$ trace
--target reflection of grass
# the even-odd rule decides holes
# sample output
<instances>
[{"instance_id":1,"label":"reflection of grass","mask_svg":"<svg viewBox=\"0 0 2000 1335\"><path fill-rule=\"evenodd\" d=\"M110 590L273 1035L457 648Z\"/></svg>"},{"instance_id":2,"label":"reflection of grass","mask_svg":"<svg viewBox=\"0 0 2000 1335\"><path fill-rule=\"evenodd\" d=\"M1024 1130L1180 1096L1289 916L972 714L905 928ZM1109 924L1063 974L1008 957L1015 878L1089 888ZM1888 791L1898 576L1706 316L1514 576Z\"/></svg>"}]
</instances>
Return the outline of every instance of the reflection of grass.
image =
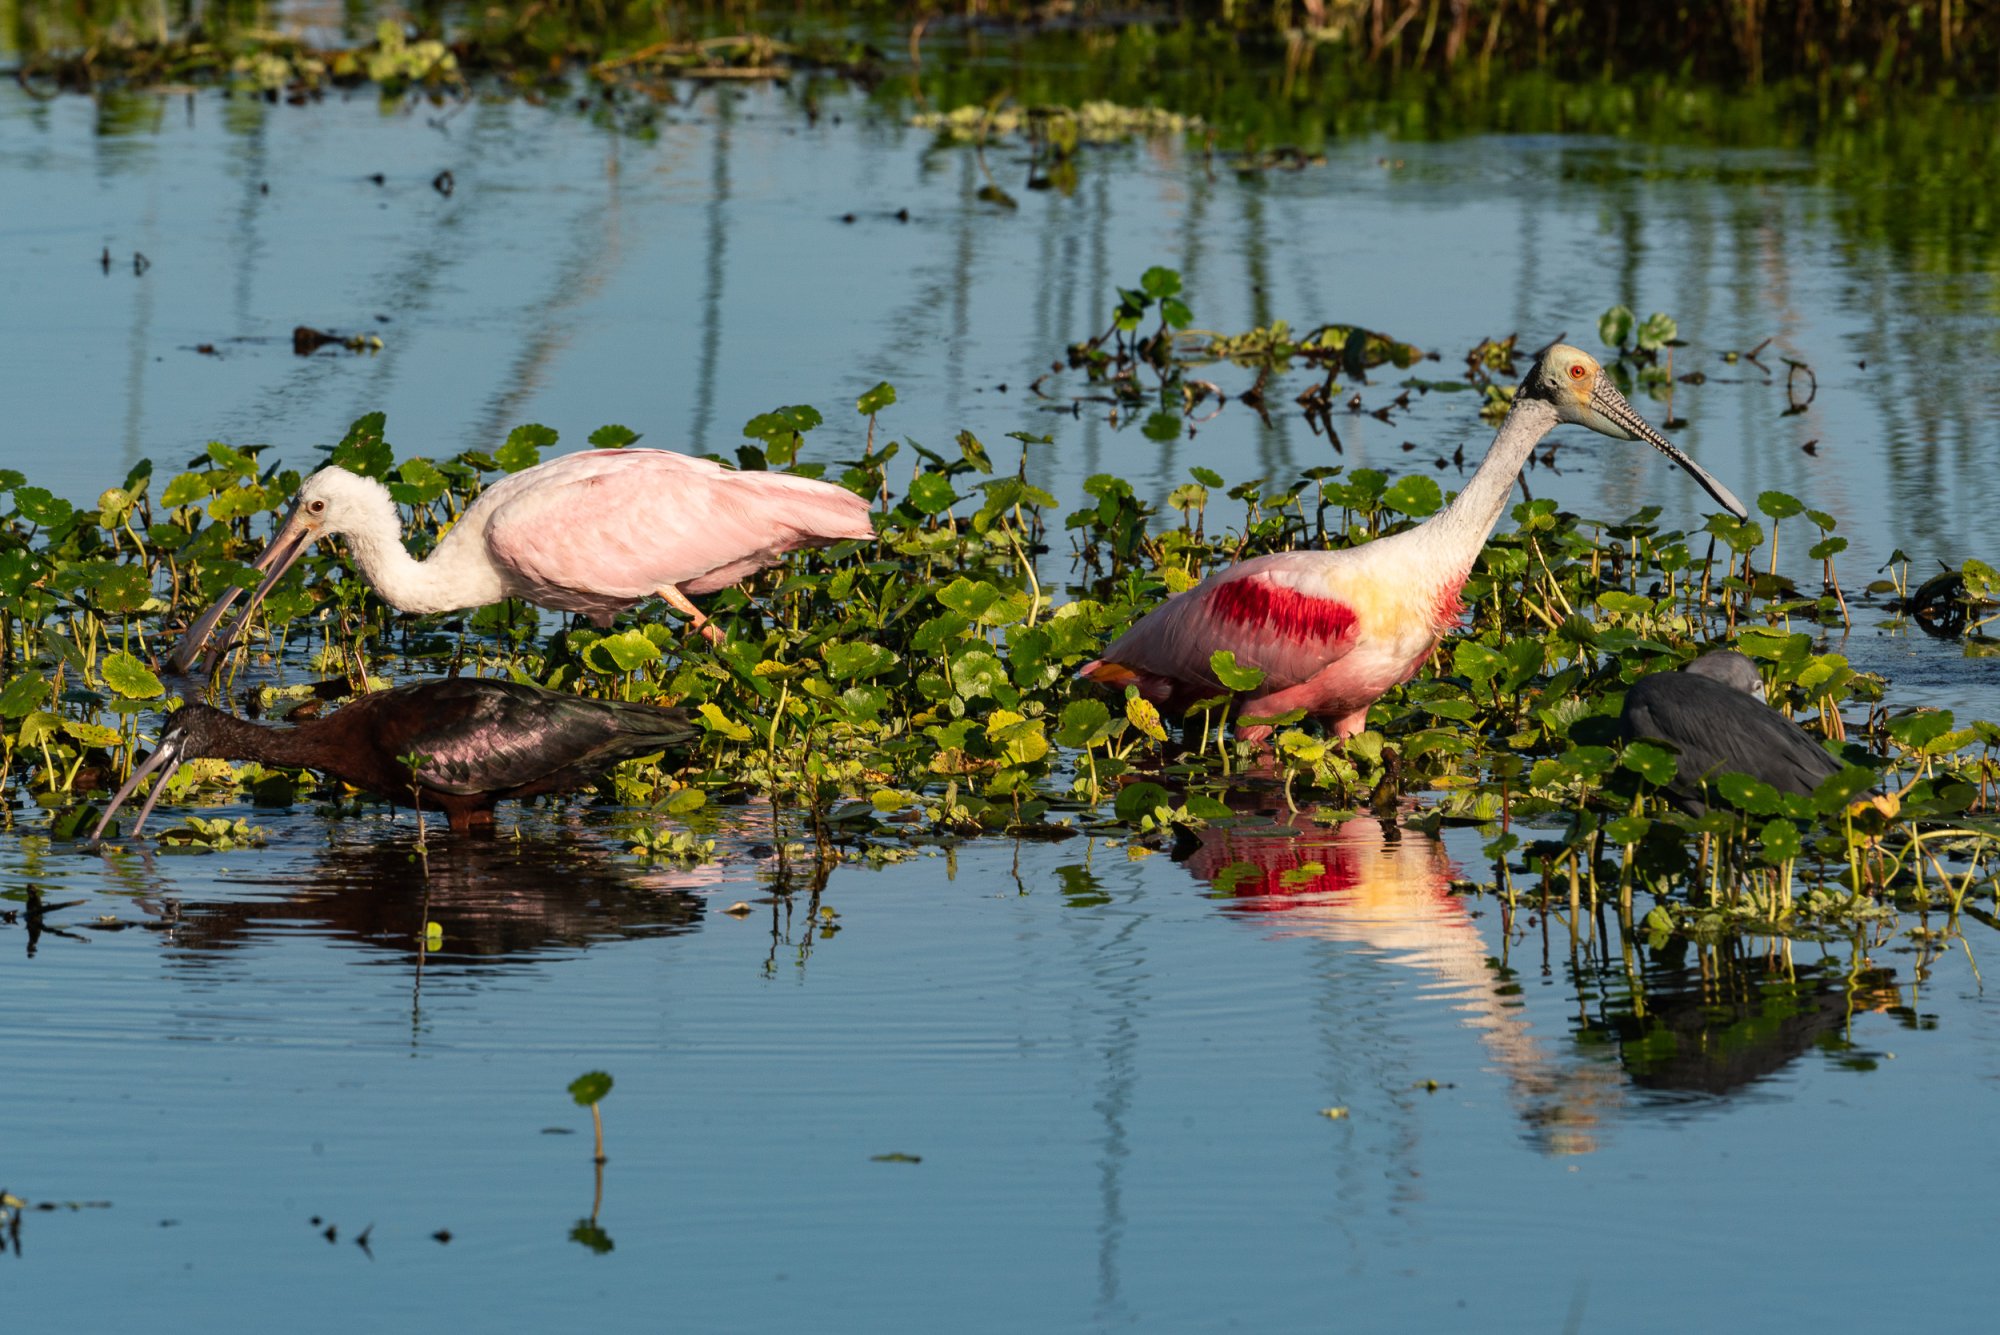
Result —
<instances>
[{"instance_id":1,"label":"reflection of grass","mask_svg":"<svg viewBox=\"0 0 2000 1335\"><path fill-rule=\"evenodd\" d=\"M1988 77L2000 42L2000 13L1958 0L1845 0L1838 6L1797 3L1772 9L1735 0L1694 0L1678 6L1637 6L1606 0L1524 6L1509 0L1468 0L1448 6L1429 0L1190 0L1171 9L1219 55L1218 29L1282 52L1292 78L1329 66L1438 71L1538 68L1686 71L1696 77L1752 84L1793 74L1815 76L1823 71L1914 84ZM513 40L552 50L600 49L606 44L746 26L742 8L714 2L666 7L651 0L503 0L464 8L454 16L454 27L487 40ZM270 24L273 7L250 0L57 0L56 4L7 0L0 18L22 49L32 51L119 35L154 40L198 17L211 34L226 34ZM915 22L948 35L966 10L937 0L901 5L798 0L757 10L750 25L786 31L804 28L906 30ZM1079 0L1069 15L1088 39L1155 29L1131 20L1132 7L1121 0ZM977 10L983 23L1037 18L1047 10L1043 0L986 0ZM368 6L347 10L349 24L369 22ZM435 24L436 7L416 6L416 12Z\"/></svg>"},{"instance_id":2,"label":"reflection of grass","mask_svg":"<svg viewBox=\"0 0 2000 1335\"><path fill-rule=\"evenodd\" d=\"M472 67L510 67L537 78L550 62L660 57L691 63L771 64L772 50L793 41L916 56L925 78L993 79L1024 102L1078 104L1083 93L1053 100L1040 85L1069 80L1128 105L1169 103L1185 111L1190 92L1256 101L1275 124L1293 107L1393 102L1407 115L1449 118L1469 94L1493 114L1510 115L1519 93L1490 83L1495 75L1534 71L1570 78L1657 76L1668 85L1658 110L1670 116L1703 113L1701 86L1756 89L1802 79L1806 98L1838 104L1849 90L1990 87L2000 42L2000 10L1948 0L1845 0L1840 6L1795 4L1772 16L1740 0L1695 0L1680 6L1637 6L1602 0L1522 7L1513 0L1302 0L1191 0L1152 22L1133 21L1131 7L1116 0L1079 0L1070 26L1050 34L1023 23L1030 40L1014 45L1000 21L1040 16L1041 0L985 0L975 29L955 4L800 1L751 11L712 2L668 7L651 0L500 0L451 10L415 5L417 37L445 40ZM93 49L112 67L120 49L199 43L241 52L269 40L284 15L260 0L0 0L0 49L37 57ZM370 45L381 10L363 4L344 7L338 46ZM741 34L754 51L715 58L687 44ZM1415 99L1394 94L1394 84L1423 89ZM1626 112L1648 116L1643 91Z\"/></svg>"}]
</instances>

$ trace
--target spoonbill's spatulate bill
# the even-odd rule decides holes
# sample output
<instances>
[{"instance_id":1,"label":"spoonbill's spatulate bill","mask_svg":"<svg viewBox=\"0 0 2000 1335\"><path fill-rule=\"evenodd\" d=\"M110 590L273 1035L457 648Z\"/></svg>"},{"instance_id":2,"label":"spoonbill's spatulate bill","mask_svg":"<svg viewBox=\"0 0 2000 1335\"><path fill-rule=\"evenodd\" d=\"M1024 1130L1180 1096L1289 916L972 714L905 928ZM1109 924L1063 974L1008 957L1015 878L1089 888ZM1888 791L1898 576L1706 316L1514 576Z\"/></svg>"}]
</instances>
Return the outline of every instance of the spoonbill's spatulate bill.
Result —
<instances>
[{"instance_id":1,"label":"spoonbill's spatulate bill","mask_svg":"<svg viewBox=\"0 0 2000 1335\"><path fill-rule=\"evenodd\" d=\"M1117 688L1134 684L1147 699L1173 712L1226 691L1210 667L1215 651L1232 650L1238 663L1262 669L1265 680L1239 704L1242 717L1270 716L1300 709L1330 721L1342 737L1364 730L1368 706L1393 686L1411 677L1462 613L1459 592L1505 506L1516 477L1537 444L1558 424L1575 423L1616 439L1646 441L1691 474L1716 501L1739 518L1747 513L1735 495L1642 420L1589 354L1558 344L1545 351L1530 370L1483 462L1451 505L1413 529L1349 548L1278 553L1240 562L1173 597L1135 624L1079 675ZM1238 735L1251 741L1268 737L1268 726L1239 726Z\"/></svg>"},{"instance_id":2,"label":"spoonbill's spatulate bill","mask_svg":"<svg viewBox=\"0 0 2000 1335\"><path fill-rule=\"evenodd\" d=\"M1844 766L1796 723L1764 702L1764 687L1753 662L1739 652L1723 651L1705 654L1680 671L1656 673L1642 678L1628 690L1621 715L1621 729L1627 738L1666 742L1678 753L1676 774L1667 793L1679 808L1697 816L1707 811L1702 781L1724 773L1743 773L1787 793L1811 794L1822 781L1841 771Z\"/></svg>"},{"instance_id":3,"label":"spoonbill's spatulate bill","mask_svg":"<svg viewBox=\"0 0 2000 1335\"><path fill-rule=\"evenodd\" d=\"M253 723L198 703L187 703L167 718L158 747L116 794L91 835L99 839L117 811L150 774L160 776L132 828L138 834L174 769L190 759L215 758L319 770L385 798L445 813L456 832L491 823L497 801L563 792L584 786L621 761L685 745L699 733L680 709L588 698L502 680L447 677L363 695L327 717L284 728Z\"/></svg>"},{"instance_id":4,"label":"spoonbill's spatulate bill","mask_svg":"<svg viewBox=\"0 0 2000 1335\"><path fill-rule=\"evenodd\" d=\"M867 501L842 487L788 473L732 470L710 461L662 450L620 449L576 452L515 473L484 490L424 561L412 557L402 545L400 516L386 486L334 466L307 478L290 513L255 566L264 576L216 657L221 657L270 589L315 541L342 534L362 575L388 604L412 614L447 612L519 597L548 608L581 613L607 627L616 613L657 594L714 639L721 638L687 599L735 584L795 549L875 536ZM196 620L167 664L181 674L193 665L239 591L232 589Z\"/></svg>"}]
</instances>

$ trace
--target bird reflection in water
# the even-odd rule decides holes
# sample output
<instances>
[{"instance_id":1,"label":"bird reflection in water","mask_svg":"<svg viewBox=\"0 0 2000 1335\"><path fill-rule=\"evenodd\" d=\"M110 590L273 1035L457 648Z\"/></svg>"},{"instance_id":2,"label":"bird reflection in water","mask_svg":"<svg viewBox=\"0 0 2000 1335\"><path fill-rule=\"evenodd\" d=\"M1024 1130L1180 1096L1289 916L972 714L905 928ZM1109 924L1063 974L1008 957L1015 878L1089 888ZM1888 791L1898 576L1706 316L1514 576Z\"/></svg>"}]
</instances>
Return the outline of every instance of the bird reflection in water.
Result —
<instances>
[{"instance_id":1,"label":"bird reflection in water","mask_svg":"<svg viewBox=\"0 0 2000 1335\"><path fill-rule=\"evenodd\" d=\"M1735 1094L1779 1073L1804 1054L1818 1049L1847 1069L1871 1069L1878 1057L1854 1042L1851 1023L1858 1013L1882 1013L1909 1029L1932 1027L1934 1021L1906 1005L1892 969L1830 955L1810 962L1795 959L1795 942L1736 936L1705 946L1676 937L1647 952L1647 968L1635 979L1607 969L1597 973L1597 988L1588 988L1576 1029L1579 1044L1615 1050L1630 1081L1662 1102L1675 1104Z\"/></svg>"},{"instance_id":2,"label":"bird reflection in water","mask_svg":"<svg viewBox=\"0 0 2000 1335\"><path fill-rule=\"evenodd\" d=\"M649 867L574 838L463 842L446 857L421 857L409 838L341 842L323 849L308 867L228 880L231 897L204 900L178 888L176 902L158 910L188 964L267 939L277 930L358 943L437 969L458 971L484 969L605 942L681 934L698 928L705 910L701 892L721 883L727 873L720 862L690 868ZM426 923L442 928L441 942L425 949ZM277 892L270 897L246 897L262 886Z\"/></svg>"},{"instance_id":3,"label":"bird reflection in water","mask_svg":"<svg viewBox=\"0 0 2000 1335\"><path fill-rule=\"evenodd\" d=\"M1912 1028L1934 1023L1905 1006L1891 970L1829 954L1814 962L1795 961L1790 941L1737 937L1701 947L1675 936L1653 946L1600 920L1581 932L1568 971L1576 996L1572 1047L1559 1050L1533 1033L1524 1008L1507 994L1517 989L1514 971L1496 958L1466 899L1451 892L1455 869L1440 843L1367 816L1322 826L1307 812L1212 825L1183 859L1190 872L1215 887L1226 913L1286 937L1309 936L1367 947L1392 963L1429 974L1491 1053L1537 1146L1556 1154L1589 1153L1613 1118L1730 1097L1782 1071L1814 1049L1846 1067L1865 1070L1874 1060L1851 1036L1856 1013L1881 1012Z\"/></svg>"},{"instance_id":4,"label":"bird reflection in water","mask_svg":"<svg viewBox=\"0 0 2000 1335\"><path fill-rule=\"evenodd\" d=\"M1592 1130L1622 1096L1616 1075L1600 1063L1560 1059L1532 1030L1523 1005L1504 994L1507 986L1465 899L1451 893L1455 869L1441 843L1368 816L1321 825L1307 812L1209 826L1184 861L1190 871L1216 888L1226 913L1270 928L1277 937L1309 936L1360 945L1394 963L1430 975L1445 986L1442 994L1479 1036L1505 1075L1534 1141L1551 1154L1582 1154L1598 1147Z\"/></svg>"}]
</instances>

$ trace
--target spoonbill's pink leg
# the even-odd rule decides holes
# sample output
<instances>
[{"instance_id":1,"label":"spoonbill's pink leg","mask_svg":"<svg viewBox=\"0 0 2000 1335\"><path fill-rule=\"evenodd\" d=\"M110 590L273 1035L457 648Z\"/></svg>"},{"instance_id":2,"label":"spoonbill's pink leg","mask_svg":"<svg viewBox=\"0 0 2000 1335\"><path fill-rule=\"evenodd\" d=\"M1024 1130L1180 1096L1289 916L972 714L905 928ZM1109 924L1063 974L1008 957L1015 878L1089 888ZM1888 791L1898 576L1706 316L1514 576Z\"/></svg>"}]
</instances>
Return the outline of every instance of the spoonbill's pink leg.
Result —
<instances>
[{"instance_id":1,"label":"spoonbill's pink leg","mask_svg":"<svg viewBox=\"0 0 2000 1335\"><path fill-rule=\"evenodd\" d=\"M709 621L675 585L665 585L660 588L659 595L673 608L689 618L692 628L700 632L711 644L719 645L725 642L726 636Z\"/></svg>"}]
</instances>

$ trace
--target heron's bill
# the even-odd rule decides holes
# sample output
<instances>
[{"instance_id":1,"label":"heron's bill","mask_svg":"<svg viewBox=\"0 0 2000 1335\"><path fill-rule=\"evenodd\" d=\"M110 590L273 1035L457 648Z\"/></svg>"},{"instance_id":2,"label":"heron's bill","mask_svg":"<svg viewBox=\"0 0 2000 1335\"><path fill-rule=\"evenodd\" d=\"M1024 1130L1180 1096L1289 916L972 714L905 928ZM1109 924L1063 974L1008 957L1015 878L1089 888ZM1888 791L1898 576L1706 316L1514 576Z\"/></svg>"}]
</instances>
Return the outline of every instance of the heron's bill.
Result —
<instances>
[{"instance_id":1,"label":"heron's bill","mask_svg":"<svg viewBox=\"0 0 2000 1335\"><path fill-rule=\"evenodd\" d=\"M270 590L299 559L317 536L313 527L302 518L296 505L252 567L265 575L252 592L249 601L211 657L212 665L221 663ZM243 590L232 587L194 621L166 664L170 672L184 676L200 661L204 649L221 620Z\"/></svg>"}]
</instances>

